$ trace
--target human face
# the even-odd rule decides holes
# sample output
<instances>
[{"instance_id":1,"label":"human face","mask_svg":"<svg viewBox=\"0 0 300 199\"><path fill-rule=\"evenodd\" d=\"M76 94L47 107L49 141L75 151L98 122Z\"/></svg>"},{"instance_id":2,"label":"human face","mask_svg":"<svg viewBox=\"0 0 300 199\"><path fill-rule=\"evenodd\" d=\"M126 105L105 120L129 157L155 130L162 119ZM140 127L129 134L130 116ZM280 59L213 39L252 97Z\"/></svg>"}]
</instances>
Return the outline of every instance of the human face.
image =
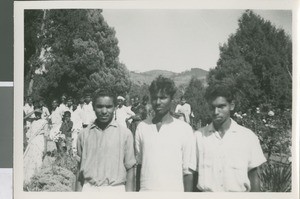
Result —
<instances>
[{"instance_id":1,"label":"human face","mask_svg":"<svg viewBox=\"0 0 300 199\"><path fill-rule=\"evenodd\" d=\"M153 109L156 115L164 116L165 115L169 112L171 108L171 104L172 100L171 96L165 93L166 92L159 91L157 94L151 95L151 101Z\"/></svg>"},{"instance_id":2,"label":"human face","mask_svg":"<svg viewBox=\"0 0 300 199\"><path fill-rule=\"evenodd\" d=\"M65 122L69 122L71 120L70 117L71 116L66 116L64 117L65 121Z\"/></svg>"},{"instance_id":3,"label":"human face","mask_svg":"<svg viewBox=\"0 0 300 199\"><path fill-rule=\"evenodd\" d=\"M79 101L80 104L84 104L85 99L82 97L81 97Z\"/></svg>"},{"instance_id":4,"label":"human face","mask_svg":"<svg viewBox=\"0 0 300 199\"><path fill-rule=\"evenodd\" d=\"M97 117L98 122L101 124L107 124L111 122L114 114L115 106L112 98L107 96L103 96L96 98L95 104L93 104L93 108Z\"/></svg>"},{"instance_id":5,"label":"human face","mask_svg":"<svg viewBox=\"0 0 300 199\"><path fill-rule=\"evenodd\" d=\"M53 110L54 109L56 109L58 105L57 101L55 99L52 103Z\"/></svg>"},{"instance_id":6,"label":"human face","mask_svg":"<svg viewBox=\"0 0 300 199\"><path fill-rule=\"evenodd\" d=\"M73 111L75 111L76 110L78 105L75 103L74 103L72 107L73 107Z\"/></svg>"},{"instance_id":7,"label":"human face","mask_svg":"<svg viewBox=\"0 0 300 199\"><path fill-rule=\"evenodd\" d=\"M85 101L88 105L89 104L91 100L91 96L87 96L85 97Z\"/></svg>"},{"instance_id":8,"label":"human face","mask_svg":"<svg viewBox=\"0 0 300 199\"><path fill-rule=\"evenodd\" d=\"M181 101L181 105L184 105L186 102L185 98L182 98Z\"/></svg>"},{"instance_id":9,"label":"human face","mask_svg":"<svg viewBox=\"0 0 300 199\"><path fill-rule=\"evenodd\" d=\"M228 102L226 98L220 96L211 101L209 104L210 111L213 122L213 123L216 127L220 127L223 124L230 119L230 113L234 108L234 103L232 102Z\"/></svg>"},{"instance_id":10,"label":"human face","mask_svg":"<svg viewBox=\"0 0 300 199\"><path fill-rule=\"evenodd\" d=\"M67 106L70 107L73 105L73 101L72 100L68 100L67 102Z\"/></svg>"},{"instance_id":11,"label":"human face","mask_svg":"<svg viewBox=\"0 0 300 199\"><path fill-rule=\"evenodd\" d=\"M117 102L119 107L122 107L124 103L124 101L120 99L118 99Z\"/></svg>"},{"instance_id":12,"label":"human face","mask_svg":"<svg viewBox=\"0 0 300 199\"><path fill-rule=\"evenodd\" d=\"M32 98L28 98L28 101L27 101L30 106L34 103L33 102Z\"/></svg>"},{"instance_id":13,"label":"human face","mask_svg":"<svg viewBox=\"0 0 300 199\"><path fill-rule=\"evenodd\" d=\"M66 96L64 94L61 98L61 102L64 103L66 102Z\"/></svg>"}]
</instances>

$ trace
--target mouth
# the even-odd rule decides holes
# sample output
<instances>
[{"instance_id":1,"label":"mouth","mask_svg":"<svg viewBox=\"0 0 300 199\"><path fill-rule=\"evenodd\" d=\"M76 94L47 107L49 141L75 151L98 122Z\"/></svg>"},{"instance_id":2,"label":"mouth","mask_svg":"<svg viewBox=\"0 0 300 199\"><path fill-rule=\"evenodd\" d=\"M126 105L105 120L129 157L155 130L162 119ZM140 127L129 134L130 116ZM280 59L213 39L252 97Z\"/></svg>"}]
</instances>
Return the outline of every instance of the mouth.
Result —
<instances>
[{"instance_id":1,"label":"mouth","mask_svg":"<svg viewBox=\"0 0 300 199\"><path fill-rule=\"evenodd\" d=\"M222 117L214 117L214 120L222 120Z\"/></svg>"},{"instance_id":2,"label":"mouth","mask_svg":"<svg viewBox=\"0 0 300 199\"><path fill-rule=\"evenodd\" d=\"M106 116L100 116L99 118L102 120L108 119L110 117Z\"/></svg>"}]
</instances>

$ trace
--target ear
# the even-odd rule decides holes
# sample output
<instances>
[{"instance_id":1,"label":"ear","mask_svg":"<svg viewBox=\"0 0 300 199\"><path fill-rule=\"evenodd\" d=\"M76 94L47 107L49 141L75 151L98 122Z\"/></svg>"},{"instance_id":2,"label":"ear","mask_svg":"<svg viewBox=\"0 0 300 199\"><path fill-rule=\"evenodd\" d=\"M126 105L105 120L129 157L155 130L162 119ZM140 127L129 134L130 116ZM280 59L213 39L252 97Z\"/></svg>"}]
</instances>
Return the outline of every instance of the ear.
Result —
<instances>
[{"instance_id":1,"label":"ear","mask_svg":"<svg viewBox=\"0 0 300 199\"><path fill-rule=\"evenodd\" d=\"M232 102L230 104L230 111L233 111L235 107L235 101L233 99Z\"/></svg>"}]
</instances>

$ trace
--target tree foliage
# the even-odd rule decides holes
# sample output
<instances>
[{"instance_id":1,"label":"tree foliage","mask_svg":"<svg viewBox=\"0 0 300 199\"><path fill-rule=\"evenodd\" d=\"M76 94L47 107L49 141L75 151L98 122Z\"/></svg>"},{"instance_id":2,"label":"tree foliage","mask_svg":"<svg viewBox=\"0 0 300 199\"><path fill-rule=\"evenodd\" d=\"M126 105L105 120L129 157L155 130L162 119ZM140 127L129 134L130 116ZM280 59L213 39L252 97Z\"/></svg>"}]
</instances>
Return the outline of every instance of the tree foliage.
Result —
<instances>
[{"instance_id":1,"label":"tree foliage","mask_svg":"<svg viewBox=\"0 0 300 199\"><path fill-rule=\"evenodd\" d=\"M129 90L131 84L129 80L129 74L125 65L120 63L118 59L119 54L118 41L115 35L115 31L105 21L101 13L103 10L95 10L68 9L64 10L25 10L25 17L25 89L29 89L28 84L33 81L32 94L35 98L41 96L47 99L52 99L58 97L63 93L74 97L78 97L86 91L92 92L97 89L105 87L116 92L123 93Z\"/></svg>"},{"instance_id":2,"label":"tree foliage","mask_svg":"<svg viewBox=\"0 0 300 199\"><path fill-rule=\"evenodd\" d=\"M284 30L277 28L268 21L263 19L252 11L246 10L238 21L238 28L235 34L230 36L227 43L220 47L220 56L215 69L210 70L208 77L208 83L213 84L219 82L228 84L236 88L237 94L238 109L242 110L246 110L251 107L256 107L263 103L270 103L276 108L284 109L291 108L292 96L292 43L289 35L286 34Z\"/></svg>"},{"instance_id":3,"label":"tree foliage","mask_svg":"<svg viewBox=\"0 0 300 199\"><path fill-rule=\"evenodd\" d=\"M208 106L204 98L205 90L205 89L201 81L202 80L200 80L196 78L192 78L189 83L188 87L187 87L184 95L186 99L190 104L194 115L194 119L197 124L200 120L202 126L205 125L210 122L210 119Z\"/></svg>"}]
</instances>

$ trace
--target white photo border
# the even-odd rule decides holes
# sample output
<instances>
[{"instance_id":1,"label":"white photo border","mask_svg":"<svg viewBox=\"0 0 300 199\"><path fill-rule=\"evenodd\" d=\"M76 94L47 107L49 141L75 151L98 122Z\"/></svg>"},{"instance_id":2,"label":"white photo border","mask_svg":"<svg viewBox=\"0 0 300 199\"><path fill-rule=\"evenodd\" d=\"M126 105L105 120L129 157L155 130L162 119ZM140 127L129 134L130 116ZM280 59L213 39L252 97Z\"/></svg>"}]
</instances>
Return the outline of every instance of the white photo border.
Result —
<instances>
[{"instance_id":1,"label":"white photo border","mask_svg":"<svg viewBox=\"0 0 300 199\"><path fill-rule=\"evenodd\" d=\"M128 198L132 199L137 198L183 198L198 199L202 197L208 199L223 198L238 199L242 198L283 199L295 199L299 197L299 116L299 70L299 40L296 36L300 34L299 21L300 17L299 10L299 2L291 0L254 0L250 1L242 0L234 0L220 1L216 0L206 1L164 1L15 1L14 4L14 181L14 199L26 198L30 199L41 198L49 199L58 198L70 198L74 199L87 197L91 198ZM62 192L24 192L23 189L23 129L23 115L22 111L23 107L24 79L24 10L29 9L72 9L77 9L169 9L253 9L276 10L292 10L293 14L293 33L293 101L292 156L293 169L292 174L292 192L288 193L198 193L166 193L124 193L124 196L117 193L92 193Z\"/></svg>"}]
</instances>

